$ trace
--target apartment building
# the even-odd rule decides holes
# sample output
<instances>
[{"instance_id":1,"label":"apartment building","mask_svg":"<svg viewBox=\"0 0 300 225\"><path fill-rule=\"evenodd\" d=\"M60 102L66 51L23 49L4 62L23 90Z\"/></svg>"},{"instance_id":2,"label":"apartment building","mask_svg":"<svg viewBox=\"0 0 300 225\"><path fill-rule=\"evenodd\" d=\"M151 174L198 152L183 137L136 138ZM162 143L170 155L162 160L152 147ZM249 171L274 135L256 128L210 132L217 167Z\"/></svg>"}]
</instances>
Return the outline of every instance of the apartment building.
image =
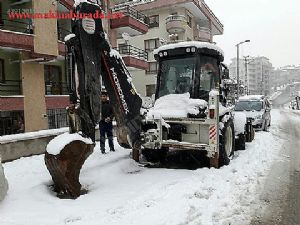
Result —
<instances>
[{"instance_id":1,"label":"apartment building","mask_svg":"<svg viewBox=\"0 0 300 225\"><path fill-rule=\"evenodd\" d=\"M135 1L130 3L122 1L118 1L120 6L128 5L149 17L149 29L146 34L134 37L122 37L118 39L118 45L119 49L125 48L134 44L137 48L146 51L148 58L149 68L146 70L137 70L134 68L130 68L130 73L132 74L134 84L138 92L143 96L150 96L155 93L156 78L158 67L153 55L153 50L164 44L173 41L186 41L195 40L209 42L213 42L213 36L223 34L223 26L222 24L203 0L145 0L143 1Z\"/></svg>"},{"instance_id":2,"label":"apartment building","mask_svg":"<svg viewBox=\"0 0 300 225\"><path fill-rule=\"evenodd\" d=\"M285 84L289 84L295 82L300 82L300 65L296 66L297 65L288 65L276 69L274 72L274 79L272 79L272 86L277 87L278 87Z\"/></svg>"},{"instance_id":3,"label":"apartment building","mask_svg":"<svg viewBox=\"0 0 300 225\"><path fill-rule=\"evenodd\" d=\"M68 81L65 70L65 50L64 37L71 32L71 19L55 19L9 20L7 17L7 11L23 12L46 13L50 11L55 12L68 12L73 6L74 0L47 1L23 0L8 0L0 3L0 135L4 135L13 133L26 132L58 127L67 126L66 113L65 107L69 104L68 89ZM107 18L103 20L104 27L114 48L117 44L116 38L121 36L125 31L130 37L147 33L148 29L148 18L144 15L132 7L116 8L107 0L102 0L102 7L106 13L121 12L125 15L120 18ZM146 52L142 50L136 49L132 46L123 58L124 61L128 67L136 69L145 70L148 68L148 57Z\"/></svg>"},{"instance_id":4,"label":"apartment building","mask_svg":"<svg viewBox=\"0 0 300 225\"><path fill-rule=\"evenodd\" d=\"M267 57L250 57L240 59L239 64L239 76L240 84L245 86L245 93L252 94L257 94L270 95L271 85L271 76L273 73L274 67L273 69L272 64ZM237 80L237 58L232 58L229 67L230 77Z\"/></svg>"}]
</instances>

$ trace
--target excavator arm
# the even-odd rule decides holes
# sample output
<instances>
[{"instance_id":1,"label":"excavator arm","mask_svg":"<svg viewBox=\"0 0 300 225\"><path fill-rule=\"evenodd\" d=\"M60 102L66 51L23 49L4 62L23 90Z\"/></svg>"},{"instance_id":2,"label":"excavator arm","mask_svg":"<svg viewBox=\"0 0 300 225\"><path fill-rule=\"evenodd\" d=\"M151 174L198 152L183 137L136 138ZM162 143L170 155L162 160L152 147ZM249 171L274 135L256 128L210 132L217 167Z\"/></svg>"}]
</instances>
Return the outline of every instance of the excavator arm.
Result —
<instances>
[{"instance_id":1,"label":"excavator arm","mask_svg":"<svg viewBox=\"0 0 300 225\"><path fill-rule=\"evenodd\" d=\"M131 77L119 53L111 47L103 29L101 18L94 18L86 17L84 18L72 20L72 33L65 38L66 49L67 49L66 61L70 87L70 100L71 104L67 109L69 120L70 134L74 133L78 133L85 137L90 138L95 144L95 127L98 123L100 119L101 105L100 100L101 86L101 79L108 93L110 101L113 106L115 116L117 124L117 133L118 141L121 146L133 149L133 158L138 161L141 142L141 123L142 119L140 115L142 100L136 91L132 83ZM88 144L78 141L73 141L64 147L58 155L53 155L47 152L45 155L45 162L54 182L54 188L59 197L68 198L77 198L81 192L81 186L79 182L79 175L81 167L87 158L92 152L95 145ZM94 3L86 2L82 2L73 10L80 15L91 15L101 12L100 6Z\"/></svg>"}]
</instances>

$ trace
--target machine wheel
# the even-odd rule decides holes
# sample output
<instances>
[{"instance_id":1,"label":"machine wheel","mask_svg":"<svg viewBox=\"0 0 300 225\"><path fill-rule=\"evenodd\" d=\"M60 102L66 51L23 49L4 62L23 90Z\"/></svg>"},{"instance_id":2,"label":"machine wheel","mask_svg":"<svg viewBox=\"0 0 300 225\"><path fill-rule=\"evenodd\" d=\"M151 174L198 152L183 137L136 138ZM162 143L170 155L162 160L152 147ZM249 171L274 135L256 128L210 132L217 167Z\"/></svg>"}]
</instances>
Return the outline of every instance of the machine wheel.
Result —
<instances>
[{"instance_id":1,"label":"machine wheel","mask_svg":"<svg viewBox=\"0 0 300 225\"><path fill-rule=\"evenodd\" d=\"M246 136L245 134L239 134L237 139L235 139L235 150L245 150Z\"/></svg>"},{"instance_id":2,"label":"machine wheel","mask_svg":"<svg viewBox=\"0 0 300 225\"><path fill-rule=\"evenodd\" d=\"M224 125L224 127L221 132L220 139L219 153L219 157L218 164L219 162L219 167L226 165L228 165L230 161L229 157L233 155L234 154L235 144L234 127L232 119L229 119Z\"/></svg>"},{"instance_id":3,"label":"machine wheel","mask_svg":"<svg viewBox=\"0 0 300 225\"><path fill-rule=\"evenodd\" d=\"M166 157L168 150L169 149L142 149L142 154L148 162L154 162L152 163L160 162L164 161Z\"/></svg>"}]
</instances>

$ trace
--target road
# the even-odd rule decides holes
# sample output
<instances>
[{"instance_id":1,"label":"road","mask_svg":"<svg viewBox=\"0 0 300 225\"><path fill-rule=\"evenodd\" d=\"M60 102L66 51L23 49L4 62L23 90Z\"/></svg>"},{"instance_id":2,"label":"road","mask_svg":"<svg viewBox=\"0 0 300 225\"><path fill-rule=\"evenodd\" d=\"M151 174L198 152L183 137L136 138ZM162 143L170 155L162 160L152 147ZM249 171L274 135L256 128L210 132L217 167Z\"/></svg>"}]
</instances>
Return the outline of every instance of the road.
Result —
<instances>
[{"instance_id":1,"label":"road","mask_svg":"<svg viewBox=\"0 0 300 225\"><path fill-rule=\"evenodd\" d=\"M270 172L266 181L264 190L260 197L261 207L256 213L255 218L252 220L251 225L300 225L300 125L300 113L298 114L292 111L282 110L280 115L284 118L280 126L281 131L279 135L286 140L280 152L280 158L273 163ZM283 97L278 100L283 101Z\"/></svg>"}]
</instances>

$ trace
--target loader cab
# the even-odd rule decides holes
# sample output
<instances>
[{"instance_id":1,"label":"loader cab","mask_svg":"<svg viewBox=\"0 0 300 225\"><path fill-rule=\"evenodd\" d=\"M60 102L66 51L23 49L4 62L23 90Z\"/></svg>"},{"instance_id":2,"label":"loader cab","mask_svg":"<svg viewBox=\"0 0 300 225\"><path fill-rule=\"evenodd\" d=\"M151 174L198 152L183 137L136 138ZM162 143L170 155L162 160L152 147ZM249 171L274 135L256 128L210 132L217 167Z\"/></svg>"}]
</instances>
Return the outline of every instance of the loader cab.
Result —
<instances>
[{"instance_id":1,"label":"loader cab","mask_svg":"<svg viewBox=\"0 0 300 225\"><path fill-rule=\"evenodd\" d=\"M223 60L223 56L216 46L208 43L196 42L185 42L181 43L172 44L160 47L154 53L155 58L158 62L159 66L157 80L156 99L169 94L183 94L188 92L192 98L201 99L208 101L210 91L219 87L221 79L221 63Z\"/></svg>"}]
</instances>

